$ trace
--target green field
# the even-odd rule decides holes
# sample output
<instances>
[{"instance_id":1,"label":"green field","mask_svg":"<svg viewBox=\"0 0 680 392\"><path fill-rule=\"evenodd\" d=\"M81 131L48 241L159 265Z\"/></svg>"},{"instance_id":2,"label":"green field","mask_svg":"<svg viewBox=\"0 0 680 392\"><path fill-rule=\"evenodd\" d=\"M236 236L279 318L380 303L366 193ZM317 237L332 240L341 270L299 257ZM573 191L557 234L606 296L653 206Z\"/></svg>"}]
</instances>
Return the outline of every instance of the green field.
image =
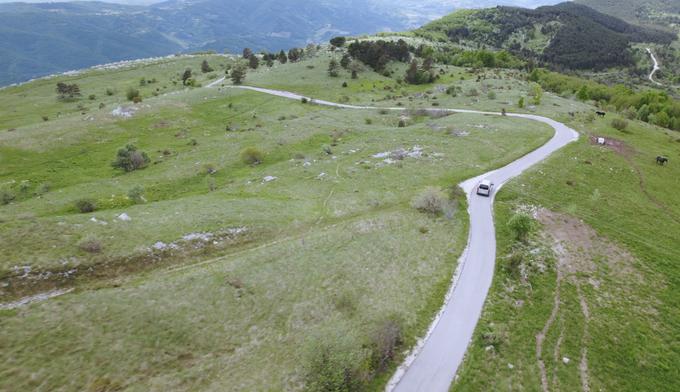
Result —
<instances>
[{"instance_id":1,"label":"green field","mask_svg":"<svg viewBox=\"0 0 680 392\"><path fill-rule=\"evenodd\" d=\"M624 133L609 127L610 119L591 122L582 117L570 122L583 136L578 143L571 145L507 185L497 199L496 213L499 238L499 256L494 284L468 354L453 390L542 390L536 336L545 329L555 306L555 297L559 298L554 320L548 327L540 357L545 365L548 389L580 390L584 379L591 390L639 391L644 390L674 390L678 377L678 296L680 288L677 239L680 232L680 201L674 180L680 173L677 165L659 166L654 163L656 155L666 155L677 162L680 135L641 123L632 123ZM539 216L539 226L528 245L516 245L505 224L515 211L539 206L550 211L551 219ZM604 147L594 145L591 136L603 136L615 144ZM587 360L584 374L581 358L585 351ZM513 256L520 263L513 266Z\"/></svg>"},{"instance_id":2,"label":"green field","mask_svg":"<svg viewBox=\"0 0 680 392\"><path fill-rule=\"evenodd\" d=\"M0 303L6 304L21 297L55 289L75 289L58 298L13 309L0 308L0 390L325 390L318 383L347 378L358 381L353 389L381 390L393 367L422 334L441 305L467 236L466 204L454 184L507 163L543 144L553 133L546 125L520 119L466 114L442 115L421 110L436 107L536 113L563 121L581 132L582 138L504 187L497 197L498 263L494 286L454 390L542 389L535 335L547 328L540 356L550 389L575 390L583 385L581 354L586 349L589 390L664 390L677 379L678 255L676 242L680 228L680 205L673 179L678 177L678 134L635 121L623 132L610 128L612 118L594 119L592 105L545 92L539 105L532 105L534 87L520 71L435 66L440 77L434 84L414 86L399 82L407 66L391 63L386 75L364 70L354 80L346 70L334 79L327 75L328 61L342 54L323 51L300 62L249 71L244 84L280 89L331 101L381 107L403 106L404 111L334 109L227 87L229 80L212 87L183 87L179 76L189 66L202 86L219 78L232 59L220 56L184 57L112 71L92 71L0 90L0 249ZM514 242L505 224L516 209L545 208L527 245ZM147 168L127 173L110 166L119 149L132 143L151 158ZM420 213L411 203L430 186L443 190L443 214ZM84 97L70 103L56 99L56 82L79 83ZM257 165L245 163L241 153L251 147L262 153ZM144 101L135 105L125 101L128 87L139 88ZM590 136L604 136L615 142L611 147L594 146ZM75 202L88 199L96 211L80 213ZM200 74L201 60L207 59L216 72ZM657 154L671 157L665 168L654 164ZM133 113L128 119L113 114L117 108ZM549 323L557 292L560 298L553 322ZM157 81L140 87L140 78ZM528 107L516 108L521 96Z\"/></svg>"},{"instance_id":3,"label":"green field","mask_svg":"<svg viewBox=\"0 0 680 392\"><path fill-rule=\"evenodd\" d=\"M0 100L17 102L15 117L3 124L17 129L0 133L0 184L14 199L0 208L2 303L49 289L75 287L75 292L38 304L0 312L0 389L69 390L190 390L195 389L296 390L311 382L309 369L324 350L335 353L331 364L358 365L362 381L376 389L390 373L373 362L383 332L393 324L398 330L396 359L422 334L441 304L467 235L464 199L449 190L460 181L506 163L544 143L552 133L547 126L525 120L465 114L429 115L416 109L449 99L445 93L424 94L424 87L404 88L406 113L331 109L245 91L216 88L177 89L177 94L147 95L129 119L112 116L113 107L130 107L119 94L108 98L104 108L90 108L84 116L76 108L88 100L58 102L53 87L58 80L78 81L84 94L112 86L119 91L138 82L142 76L170 85L188 65L197 70L201 59L181 59L177 62L115 72L116 83L101 71L0 91ZM341 78L326 77L327 59L322 55L302 62L249 73L246 82L335 99L351 91L366 104L384 100L384 86L396 81L365 71L353 87L341 88ZM416 211L410 201L431 185L450 193L446 213L438 217ZM132 142L152 160L147 168L128 173L110 167L118 149ZM263 152L262 163L252 166L242 162L241 151L252 146ZM44 104L63 115L43 121L26 107ZM98 208L92 213L79 213L74 202L89 198ZM134 187L143 187L143 199L136 201L127 196ZM449 69L467 80L473 77L465 69ZM99 250L82 245L94 241Z\"/></svg>"}]
</instances>

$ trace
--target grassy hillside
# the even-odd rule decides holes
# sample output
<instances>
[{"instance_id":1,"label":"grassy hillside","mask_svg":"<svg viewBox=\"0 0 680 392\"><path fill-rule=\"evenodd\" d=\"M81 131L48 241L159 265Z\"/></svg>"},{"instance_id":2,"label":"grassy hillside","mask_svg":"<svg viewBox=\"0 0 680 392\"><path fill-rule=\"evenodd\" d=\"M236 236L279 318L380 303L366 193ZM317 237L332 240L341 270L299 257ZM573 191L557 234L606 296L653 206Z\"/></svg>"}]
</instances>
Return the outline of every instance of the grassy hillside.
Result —
<instances>
[{"instance_id":1,"label":"grassy hillside","mask_svg":"<svg viewBox=\"0 0 680 392\"><path fill-rule=\"evenodd\" d=\"M656 154L667 154L677 161L680 155L678 134L639 123L631 123L624 133L611 127L611 119L593 120L585 117L568 120L583 136L579 143L570 146L508 185L498 197L496 211L500 239L495 282L459 379L451 390L469 391L513 388L542 391L541 364L545 367L546 386L550 389L583 390L584 383L591 390L673 390L677 382L677 333L679 276L676 240L680 227L680 206L673 180L678 174L678 165L662 167L655 164ZM517 210L535 214L537 227L532 239L526 244L516 242L505 224ZM594 137L605 137L609 143L604 148L594 142ZM537 342L542 332L544 336L539 353Z\"/></svg>"},{"instance_id":2,"label":"grassy hillside","mask_svg":"<svg viewBox=\"0 0 680 392\"><path fill-rule=\"evenodd\" d=\"M675 189L669 185L679 160L678 133L631 120L620 132L611 127L612 114L595 120L593 97L605 90L588 83L589 96L577 101L576 78L568 78L559 95L540 89L523 70L432 64L433 83L404 83L409 64L390 61L378 72L355 63L329 77L330 59L340 60L347 49L332 51L325 46L299 61L248 70L244 84L292 91L325 100L378 107L403 107L405 111L336 109L231 88L229 79L206 88L238 59L213 55L173 58L116 69L87 71L0 90L0 248L0 389L95 390L379 390L440 307L467 235L466 202L454 184L509 162L544 143L553 134L547 126L523 119L467 114L442 115L425 109L439 107L535 113L565 121L583 133L582 139L507 186L498 195L499 260L495 283L470 351L454 388L477 390L514 388L541 389L541 375L536 356L536 337L552 314L556 292L562 300L539 353L550 384L569 391L583 384L577 366L585 347L590 389L653 390L675 382L678 275L674 242L678 231ZM539 205L550 212L525 246L513 242L505 222L518 209L533 211ZM149 157L147 165L129 173L111 166L120 149L131 143ZM57 289L73 291L49 300L22 306L12 303L21 297ZM57 99L56 83L78 84L83 96L72 100ZM590 136L605 135L613 144L601 148L590 143ZM193 70L194 87L184 86L180 78L188 66ZM126 97L129 88L139 89L142 101L133 105ZM552 236L575 233L561 238L571 253L561 253ZM424 42L420 37L384 37L388 41L403 38L412 46ZM670 158L670 166L655 166L654 158L662 153ZM434 201L434 212L423 211L422 196ZM574 266L561 268L559 256L570 257ZM605 246L578 250L585 241ZM215 71L199 72L204 59ZM560 230L565 221L581 231ZM539 83L555 76L541 71ZM591 313L581 318L583 301Z\"/></svg>"},{"instance_id":3,"label":"grassy hillside","mask_svg":"<svg viewBox=\"0 0 680 392\"><path fill-rule=\"evenodd\" d=\"M350 368L362 383L374 388L389 374L378 356L382 337L389 333L396 353L413 344L439 306L465 241L467 219L462 198L448 189L462 179L503 164L543 143L551 134L546 126L522 120L459 114L441 117L417 110L435 103L473 105L478 98L452 97L431 86L402 86L394 80L366 70L354 81L345 70L339 78L328 78L326 68L331 55L325 51L301 62L248 72L248 84L289 88L315 96L381 106L395 105L390 90L398 93L408 115L376 111L344 111L219 87L182 89L172 83L189 64L195 69L204 58L217 69L233 60L217 56L186 58L114 71L96 71L29 84L0 91L3 100L21 103L0 134L1 184L17 198L1 207L3 262L2 303L39 290L75 287L76 291L51 301L0 312L2 350L0 388L84 390L121 389L275 389L298 390L313 383L319 366L329 372ZM149 167L128 174L110 167L118 149L132 142L152 158ZM79 83L84 96L111 88L118 92L104 98L105 107L99 109L99 100L58 101L53 88L56 82ZM410 205L413 199L430 186L442 189L445 205L442 215L423 214ZM480 98L480 107L500 107L510 85L525 89L523 82L489 74L489 88L499 92L498 99ZM479 88L474 73L448 66L442 83ZM158 81L142 88L143 101L133 107L119 92L138 84L141 77ZM244 164L241 153L250 146L263 152L261 165ZM80 214L73 202L91 198L98 210ZM128 119L111 115L117 106L137 108ZM44 123L31 108L44 107L50 118ZM137 202L128 194L141 185L143 198ZM324 352L333 353L331 365L322 361ZM211 76L199 74L198 81L205 85ZM76 108L88 104L86 115Z\"/></svg>"}]
</instances>

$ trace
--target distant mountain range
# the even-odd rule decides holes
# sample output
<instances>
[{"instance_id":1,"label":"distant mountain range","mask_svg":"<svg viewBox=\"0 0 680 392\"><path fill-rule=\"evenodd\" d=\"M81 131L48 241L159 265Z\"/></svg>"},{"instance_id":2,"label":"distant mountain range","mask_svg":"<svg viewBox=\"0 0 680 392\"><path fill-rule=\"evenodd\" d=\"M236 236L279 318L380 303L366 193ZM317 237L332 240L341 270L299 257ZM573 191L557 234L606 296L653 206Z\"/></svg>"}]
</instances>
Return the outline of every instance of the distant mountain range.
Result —
<instances>
[{"instance_id":1,"label":"distant mountain range","mask_svg":"<svg viewBox=\"0 0 680 392\"><path fill-rule=\"evenodd\" d=\"M99 2L33 3L5 3L0 0L0 50L0 86L48 74L109 62L192 51L209 50L239 52L246 46L256 50L276 50L305 45L309 42L322 42L335 35L371 34L380 31L400 31L417 27L450 12L456 7L476 7L491 6L499 3L529 6L557 2L557 0L508 0L504 1L482 0L478 1L462 0L258 0L169 0L148 6L128 5ZM133 2L138 0L116 0L120 2Z\"/></svg>"}]
</instances>

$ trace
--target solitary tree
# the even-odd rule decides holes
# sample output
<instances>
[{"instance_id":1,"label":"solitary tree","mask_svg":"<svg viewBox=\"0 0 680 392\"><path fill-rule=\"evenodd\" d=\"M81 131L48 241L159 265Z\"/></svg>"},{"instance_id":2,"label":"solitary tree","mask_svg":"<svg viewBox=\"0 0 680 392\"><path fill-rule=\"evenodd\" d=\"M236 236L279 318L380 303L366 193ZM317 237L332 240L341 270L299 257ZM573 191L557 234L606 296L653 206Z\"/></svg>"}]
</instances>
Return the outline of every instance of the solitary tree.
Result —
<instances>
[{"instance_id":1,"label":"solitary tree","mask_svg":"<svg viewBox=\"0 0 680 392\"><path fill-rule=\"evenodd\" d=\"M181 77L183 85L187 86L187 82L192 76L192 70L189 68L187 68L182 75L182 77Z\"/></svg>"},{"instance_id":2,"label":"solitary tree","mask_svg":"<svg viewBox=\"0 0 680 392\"><path fill-rule=\"evenodd\" d=\"M335 37L330 40L330 44L336 47L342 47L345 45L346 41L346 37L338 36L339 37Z\"/></svg>"},{"instance_id":3,"label":"solitary tree","mask_svg":"<svg viewBox=\"0 0 680 392\"><path fill-rule=\"evenodd\" d=\"M122 169L126 172L130 172L136 170L146 167L150 161L149 157L145 152L141 152L137 150L136 146L129 144L124 148L119 149L115 161L111 163L114 168Z\"/></svg>"},{"instance_id":4,"label":"solitary tree","mask_svg":"<svg viewBox=\"0 0 680 392\"><path fill-rule=\"evenodd\" d=\"M541 103L542 98L543 94L543 90L540 85L536 83L535 85L534 83L532 94L533 92L533 101L534 105L540 105Z\"/></svg>"},{"instance_id":5,"label":"solitary tree","mask_svg":"<svg viewBox=\"0 0 680 392\"><path fill-rule=\"evenodd\" d=\"M249 48L244 48L242 53L242 57L245 59L249 59L253 54L252 50Z\"/></svg>"},{"instance_id":6,"label":"solitary tree","mask_svg":"<svg viewBox=\"0 0 680 392\"><path fill-rule=\"evenodd\" d=\"M253 55L251 55L249 59L249 67L252 69L257 69L259 66L259 59L257 56Z\"/></svg>"},{"instance_id":7,"label":"solitary tree","mask_svg":"<svg viewBox=\"0 0 680 392\"><path fill-rule=\"evenodd\" d=\"M204 59L201 64L201 71L204 73L208 73L213 71L213 69L209 64L207 60L208 59Z\"/></svg>"},{"instance_id":8,"label":"solitary tree","mask_svg":"<svg viewBox=\"0 0 680 392\"><path fill-rule=\"evenodd\" d=\"M283 64L287 63L288 59L288 58L286 54L283 50L281 50L278 55L277 58L280 63Z\"/></svg>"},{"instance_id":9,"label":"solitary tree","mask_svg":"<svg viewBox=\"0 0 680 392\"><path fill-rule=\"evenodd\" d=\"M416 59L412 59L414 60L411 62L409 67L406 72L406 76L405 78L408 83L416 83L416 82L418 78L418 63Z\"/></svg>"},{"instance_id":10,"label":"solitary tree","mask_svg":"<svg viewBox=\"0 0 680 392\"><path fill-rule=\"evenodd\" d=\"M520 97L518 102L518 106L520 109L525 107L525 99L524 97Z\"/></svg>"},{"instance_id":11,"label":"solitary tree","mask_svg":"<svg viewBox=\"0 0 680 392\"><path fill-rule=\"evenodd\" d=\"M348 54L344 54L340 61L341 68L348 69L350 65L352 60L350 55Z\"/></svg>"},{"instance_id":12,"label":"solitary tree","mask_svg":"<svg viewBox=\"0 0 680 392\"><path fill-rule=\"evenodd\" d=\"M56 90L59 96L59 99L65 100L69 100L74 99L81 96L80 88L76 83L71 84L67 84L62 82L58 82L56 88Z\"/></svg>"},{"instance_id":13,"label":"solitary tree","mask_svg":"<svg viewBox=\"0 0 680 392\"><path fill-rule=\"evenodd\" d=\"M335 58L334 58L330 60L328 68L328 72L329 76L334 77L340 76L339 75L340 66L338 62Z\"/></svg>"},{"instance_id":14,"label":"solitary tree","mask_svg":"<svg viewBox=\"0 0 680 392\"><path fill-rule=\"evenodd\" d=\"M577 98L582 101L586 101L590 99L590 96L587 88L584 84L579 90L577 94Z\"/></svg>"},{"instance_id":15,"label":"solitary tree","mask_svg":"<svg viewBox=\"0 0 680 392\"><path fill-rule=\"evenodd\" d=\"M233 83L237 85L243 83L241 82L245 79L246 73L246 67L242 62L238 62L232 67L230 77Z\"/></svg>"},{"instance_id":16,"label":"solitary tree","mask_svg":"<svg viewBox=\"0 0 680 392\"><path fill-rule=\"evenodd\" d=\"M301 49L297 48L293 48L288 51L288 60L292 62L295 62L299 60L301 56L302 52Z\"/></svg>"}]
</instances>

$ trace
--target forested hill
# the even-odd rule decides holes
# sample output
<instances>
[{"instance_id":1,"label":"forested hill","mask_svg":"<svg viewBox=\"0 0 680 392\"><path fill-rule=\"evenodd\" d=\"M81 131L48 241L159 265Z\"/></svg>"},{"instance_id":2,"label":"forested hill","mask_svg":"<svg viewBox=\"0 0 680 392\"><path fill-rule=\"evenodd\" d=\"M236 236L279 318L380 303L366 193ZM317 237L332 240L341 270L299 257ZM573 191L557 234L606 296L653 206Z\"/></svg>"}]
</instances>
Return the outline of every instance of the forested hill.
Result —
<instances>
[{"instance_id":1,"label":"forested hill","mask_svg":"<svg viewBox=\"0 0 680 392\"><path fill-rule=\"evenodd\" d=\"M654 24L675 27L680 29L680 1L676 0L575 0L575 2L585 5L604 13L615 16L633 23L642 24Z\"/></svg>"},{"instance_id":2,"label":"forested hill","mask_svg":"<svg viewBox=\"0 0 680 392\"><path fill-rule=\"evenodd\" d=\"M488 9L459 11L431 23L418 30L417 34L430 38L449 41L468 46L487 46L506 49L523 58L546 64L558 69L592 69L599 70L612 67L633 65L633 59L629 47L633 42L650 42L668 44L677 38L674 34L658 29L633 25L615 17L604 14L585 6L569 2L551 6L540 7L534 10L514 7L500 7Z\"/></svg>"}]
</instances>

